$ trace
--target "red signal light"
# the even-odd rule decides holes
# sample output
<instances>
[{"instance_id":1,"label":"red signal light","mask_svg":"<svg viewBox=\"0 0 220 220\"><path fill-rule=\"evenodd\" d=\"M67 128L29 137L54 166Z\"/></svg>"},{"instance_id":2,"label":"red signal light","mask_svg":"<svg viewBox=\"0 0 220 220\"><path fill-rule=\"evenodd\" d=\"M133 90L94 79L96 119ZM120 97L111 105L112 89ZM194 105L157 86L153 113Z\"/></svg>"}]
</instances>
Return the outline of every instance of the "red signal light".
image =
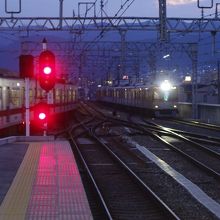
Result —
<instances>
[{"instance_id":1,"label":"red signal light","mask_svg":"<svg viewBox=\"0 0 220 220\"><path fill-rule=\"evenodd\" d=\"M48 104L44 102L41 102L37 104L34 109L34 114L35 120L39 122L40 124L45 123L46 123L49 118L49 106Z\"/></svg>"},{"instance_id":2,"label":"red signal light","mask_svg":"<svg viewBox=\"0 0 220 220\"><path fill-rule=\"evenodd\" d=\"M39 119L41 120L45 120L46 118L46 114L44 112L40 112L42 113L39 113Z\"/></svg>"},{"instance_id":3,"label":"red signal light","mask_svg":"<svg viewBox=\"0 0 220 220\"><path fill-rule=\"evenodd\" d=\"M45 68L44 66L43 72L46 74L51 74L52 70L51 67L47 66Z\"/></svg>"}]
</instances>

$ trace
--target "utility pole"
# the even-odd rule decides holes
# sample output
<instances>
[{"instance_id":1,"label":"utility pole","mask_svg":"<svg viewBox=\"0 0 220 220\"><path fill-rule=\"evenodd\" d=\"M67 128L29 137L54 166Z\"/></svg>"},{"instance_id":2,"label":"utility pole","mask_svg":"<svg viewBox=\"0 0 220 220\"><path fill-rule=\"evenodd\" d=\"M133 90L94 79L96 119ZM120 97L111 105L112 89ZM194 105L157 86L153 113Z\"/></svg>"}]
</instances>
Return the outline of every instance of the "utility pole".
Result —
<instances>
[{"instance_id":1,"label":"utility pole","mask_svg":"<svg viewBox=\"0 0 220 220\"><path fill-rule=\"evenodd\" d=\"M121 79L125 73L126 69L125 71L126 67L125 69L125 64L126 48L126 30L122 30L120 31L121 39L121 49L120 64L120 76L119 78Z\"/></svg>"},{"instance_id":2,"label":"utility pole","mask_svg":"<svg viewBox=\"0 0 220 220\"><path fill-rule=\"evenodd\" d=\"M198 58L198 54L197 45L195 44L194 43L191 47L192 64L192 75L193 73L192 82L192 118L194 119L198 119L198 111L197 94L198 85L197 82L197 70Z\"/></svg>"},{"instance_id":3,"label":"utility pole","mask_svg":"<svg viewBox=\"0 0 220 220\"><path fill-rule=\"evenodd\" d=\"M60 5L59 16L59 28L62 29L62 25L63 15L63 1L65 0L58 0L60 1Z\"/></svg>"},{"instance_id":4,"label":"utility pole","mask_svg":"<svg viewBox=\"0 0 220 220\"><path fill-rule=\"evenodd\" d=\"M159 21L160 27L159 25L160 31L160 41L167 41L167 29L166 22L167 18L166 13L166 0L159 0Z\"/></svg>"}]
</instances>

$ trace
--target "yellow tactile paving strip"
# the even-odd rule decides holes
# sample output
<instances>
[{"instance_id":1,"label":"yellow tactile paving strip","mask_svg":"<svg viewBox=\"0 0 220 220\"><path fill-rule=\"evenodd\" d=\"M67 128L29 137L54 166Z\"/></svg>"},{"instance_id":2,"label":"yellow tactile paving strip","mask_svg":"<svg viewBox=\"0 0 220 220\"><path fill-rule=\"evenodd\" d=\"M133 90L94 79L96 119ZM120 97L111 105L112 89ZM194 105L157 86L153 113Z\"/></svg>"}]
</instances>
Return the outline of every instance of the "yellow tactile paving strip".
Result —
<instances>
[{"instance_id":1,"label":"yellow tactile paving strip","mask_svg":"<svg viewBox=\"0 0 220 220\"><path fill-rule=\"evenodd\" d=\"M93 219L85 192L81 180L74 156L72 153L70 145L67 141L57 141L51 142L31 143L8 192L5 197L0 208L0 220L66 220L73 219L75 220L79 219L88 220Z\"/></svg>"},{"instance_id":2,"label":"yellow tactile paving strip","mask_svg":"<svg viewBox=\"0 0 220 220\"><path fill-rule=\"evenodd\" d=\"M24 220L25 218L26 212L28 205L30 196L32 189L32 185L34 181L36 172L38 166L38 162L40 154L41 148L41 144L39 143L31 143L29 146L24 158L15 177L9 190L0 207L0 220Z\"/></svg>"}]
</instances>

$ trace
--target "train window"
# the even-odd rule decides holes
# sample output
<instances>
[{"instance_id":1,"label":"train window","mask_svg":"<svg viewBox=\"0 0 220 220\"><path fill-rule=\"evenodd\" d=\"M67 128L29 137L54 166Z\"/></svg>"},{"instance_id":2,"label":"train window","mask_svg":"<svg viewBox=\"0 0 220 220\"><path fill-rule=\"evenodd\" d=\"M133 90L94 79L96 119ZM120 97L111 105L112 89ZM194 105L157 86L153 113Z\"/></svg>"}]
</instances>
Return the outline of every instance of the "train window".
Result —
<instances>
[{"instance_id":1,"label":"train window","mask_svg":"<svg viewBox=\"0 0 220 220\"><path fill-rule=\"evenodd\" d=\"M65 103L65 90L62 90L61 88L62 101L62 103Z\"/></svg>"},{"instance_id":2,"label":"train window","mask_svg":"<svg viewBox=\"0 0 220 220\"><path fill-rule=\"evenodd\" d=\"M135 90L133 88L131 91L131 95L132 101L135 97Z\"/></svg>"},{"instance_id":3,"label":"train window","mask_svg":"<svg viewBox=\"0 0 220 220\"><path fill-rule=\"evenodd\" d=\"M10 108L19 108L21 104L20 101L20 88L19 90L16 86L15 88L11 88L11 90L9 92L9 98L10 96L9 100L10 100L9 102Z\"/></svg>"},{"instance_id":4,"label":"train window","mask_svg":"<svg viewBox=\"0 0 220 220\"><path fill-rule=\"evenodd\" d=\"M149 97L149 91L145 89L144 92L144 99L148 99Z\"/></svg>"},{"instance_id":5,"label":"train window","mask_svg":"<svg viewBox=\"0 0 220 220\"><path fill-rule=\"evenodd\" d=\"M116 93L116 97L119 98L119 91L117 89Z\"/></svg>"},{"instance_id":6,"label":"train window","mask_svg":"<svg viewBox=\"0 0 220 220\"><path fill-rule=\"evenodd\" d=\"M121 98L124 98L125 97L125 93L124 89L121 89Z\"/></svg>"},{"instance_id":7,"label":"train window","mask_svg":"<svg viewBox=\"0 0 220 220\"><path fill-rule=\"evenodd\" d=\"M161 99L159 92L160 91L156 91L155 89L154 94L154 99L157 100Z\"/></svg>"},{"instance_id":8,"label":"train window","mask_svg":"<svg viewBox=\"0 0 220 220\"><path fill-rule=\"evenodd\" d=\"M72 96L73 101L77 100L76 99L76 91L74 90L73 89Z\"/></svg>"},{"instance_id":9,"label":"train window","mask_svg":"<svg viewBox=\"0 0 220 220\"><path fill-rule=\"evenodd\" d=\"M29 94L30 105L34 104L34 94L32 89L30 89Z\"/></svg>"},{"instance_id":10,"label":"train window","mask_svg":"<svg viewBox=\"0 0 220 220\"><path fill-rule=\"evenodd\" d=\"M55 97L55 103L60 103L60 93L59 89L56 89L55 94L56 94Z\"/></svg>"},{"instance_id":11,"label":"train window","mask_svg":"<svg viewBox=\"0 0 220 220\"><path fill-rule=\"evenodd\" d=\"M68 90L67 102L70 103L72 100L72 90Z\"/></svg>"},{"instance_id":12,"label":"train window","mask_svg":"<svg viewBox=\"0 0 220 220\"><path fill-rule=\"evenodd\" d=\"M128 93L126 88L124 92L125 92L125 99L129 98L128 97Z\"/></svg>"}]
</instances>

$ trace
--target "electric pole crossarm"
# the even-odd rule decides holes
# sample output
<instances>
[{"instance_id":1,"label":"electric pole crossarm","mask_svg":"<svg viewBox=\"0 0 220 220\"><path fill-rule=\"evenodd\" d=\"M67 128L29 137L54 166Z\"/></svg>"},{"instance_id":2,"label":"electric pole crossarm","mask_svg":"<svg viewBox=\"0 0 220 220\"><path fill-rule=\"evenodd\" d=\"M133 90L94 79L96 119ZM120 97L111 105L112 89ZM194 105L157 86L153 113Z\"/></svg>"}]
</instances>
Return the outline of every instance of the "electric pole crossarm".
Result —
<instances>
[{"instance_id":1,"label":"electric pole crossarm","mask_svg":"<svg viewBox=\"0 0 220 220\"><path fill-rule=\"evenodd\" d=\"M122 29L127 30L136 30L155 31L159 31L159 18L149 17L108 17L104 18L98 17L62 17L62 28L60 25L60 17L35 17L37 18L29 17L14 17L13 19L10 17L0 17L0 31L52 31L56 30L71 31L81 30L94 31L103 31L118 30ZM211 19L181 18L166 18L166 32L208 32L213 31L220 32L220 23L219 19Z\"/></svg>"}]
</instances>

